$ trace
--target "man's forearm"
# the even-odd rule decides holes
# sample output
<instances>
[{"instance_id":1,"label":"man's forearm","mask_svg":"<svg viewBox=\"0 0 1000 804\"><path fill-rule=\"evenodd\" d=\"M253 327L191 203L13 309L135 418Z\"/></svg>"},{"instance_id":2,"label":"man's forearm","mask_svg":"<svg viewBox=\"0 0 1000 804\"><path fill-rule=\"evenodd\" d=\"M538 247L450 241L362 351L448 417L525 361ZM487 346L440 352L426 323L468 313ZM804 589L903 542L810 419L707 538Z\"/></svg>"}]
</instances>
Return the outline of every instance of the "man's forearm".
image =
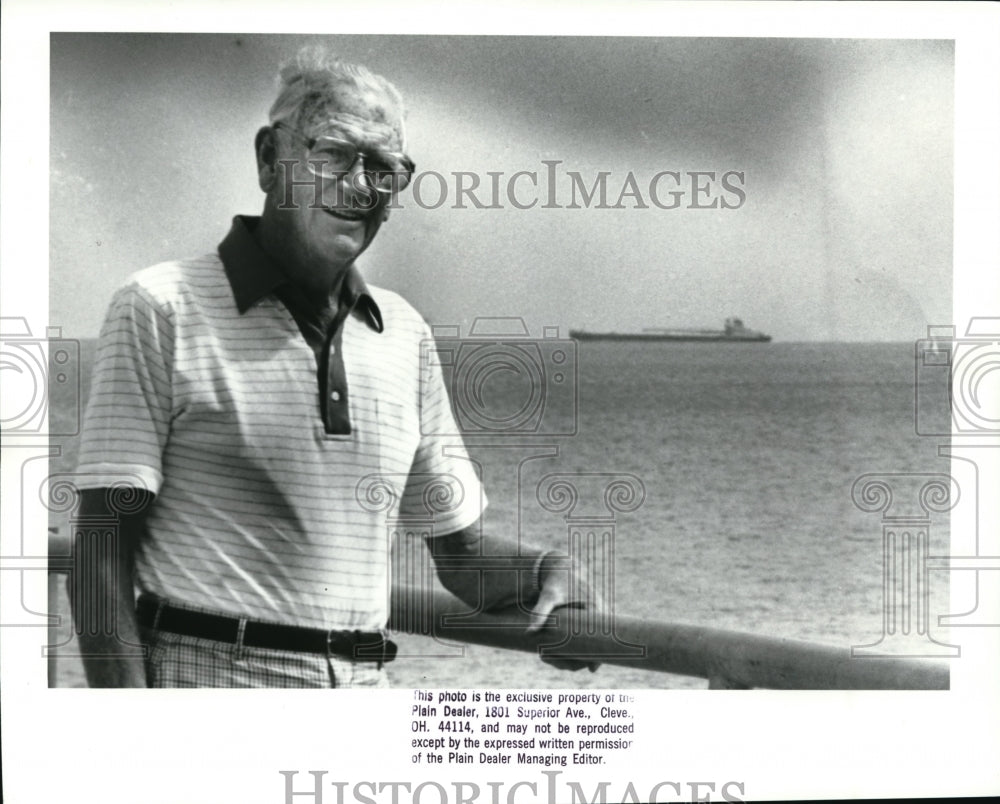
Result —
<instances>
[{"instance_id":1,"label":"man's forearm","mask_svg":"<svg viewBox=\"0 0 1000 804\"><path fill-rule=\"evenodd\" d=\"M75 546L76 568L70 578L70 597L75 625L88 684L92 687L147 687L145 667L137 626L132 575L134 547L142 534L144 513L119 515L109 508L109 496L106 489L82 491L80 509L82 515L116 519L116 524L109 543L107 533L84 528L77 536Z\"/></svg>"},{"instance_id":2,"label":"man's forearm","mask_svg":"<svg viewBox=\"0 0 1000 804\"><path fill-rule=\"evenodd\" d=\"M84 600L91 601L102 599L106 612L115 612L108 622L110 628L101 627L99 614L89 611L90 602L74 605L74 617L85 671L89 687L147 687L147 680L134 609L134 595L130 587L126 590L121 583L98 577L101 573L95 572L85 583Z\"/></svg>"},{"instance_id":3,"label":"man's forearm","mask_svg":"<svg viewBox=\"0 0 1000 804\"><path fill-rule=\"evenodd\" d=\"M429 542L440 579L447 590L469 605L486 610L498 609L517 604L531 605L537 597L537 583L543 551L533 547L524 548L515 541L494 536L482 536L476 526L458 532L438 537Z\"/></svg>"}]
</instances>

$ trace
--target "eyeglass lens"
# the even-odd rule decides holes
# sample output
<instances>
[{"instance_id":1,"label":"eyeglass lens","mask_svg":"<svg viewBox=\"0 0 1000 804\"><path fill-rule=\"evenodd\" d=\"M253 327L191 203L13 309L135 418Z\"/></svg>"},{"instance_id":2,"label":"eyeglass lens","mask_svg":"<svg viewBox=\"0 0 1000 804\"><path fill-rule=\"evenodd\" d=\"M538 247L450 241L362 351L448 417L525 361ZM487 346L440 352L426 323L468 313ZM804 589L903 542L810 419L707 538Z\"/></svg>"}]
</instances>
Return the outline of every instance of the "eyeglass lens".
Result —
<instances>
[{"instance_id":1,"label":"eyeglass lens","mask_svg":"<svg viewBox=\"0 0 1000 804\"><path fill-rule=\"evenodd\" d=\"M333 178L342 176L353 167L359 156L358 150L349 143L332 142L328 140L317 142L309 154L308 161L310 168L313 172L328 178ZM390 191L402 189L409 181L409 172L405 166L394 164L378 154L364 153L364 172L378 191Z\"/></svg>"}]
</instances>

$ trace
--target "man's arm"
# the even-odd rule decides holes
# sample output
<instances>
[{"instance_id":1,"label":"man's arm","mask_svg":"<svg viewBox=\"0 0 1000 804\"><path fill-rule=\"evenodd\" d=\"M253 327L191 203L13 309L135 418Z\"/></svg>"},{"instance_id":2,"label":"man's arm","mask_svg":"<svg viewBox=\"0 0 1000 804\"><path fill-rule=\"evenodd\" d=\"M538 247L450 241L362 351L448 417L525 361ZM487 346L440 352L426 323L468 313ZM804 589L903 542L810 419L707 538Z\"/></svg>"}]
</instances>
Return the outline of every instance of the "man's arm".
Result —
<instances>
[{"instance_id":1,"label":"man's arm","mask_svg":"<svg viewBox=\"0 0 1000 804\"><path fill-rule=\"evenodd\" d=\"M112 550L102 546L100 533L89 533L85 528L77 536L75 554L85 556L86 560L77 562L77 570L70 575L71 590L70 597L86 675L90 687L147 687L144 659L138 654L140 641L136 619L133 581L134 551L142 532L145 515L153 496L147 492L136 490L144 499L137 513L123 514L114 511L109 499L108 488L81 491L80 516L108 517L117 519L117 529Z\"/></svg>"},{"instance_id":2,"label":"man's arm","mask_svg":"<svg viewBox=\"0 0 1000 804\"><path fill-rule=\"evenodd\" d=\"M519 604L532 607L528 633L536 632L542 629L556 609L564 607L589 608L595 616L603 612L604 603L598 591L588 583L582 569L567 557L534 549L522 550L514 540L483 536L481 526L476 523L459 531L426 539L436 563L438 576L445 588L468 605L488 611ZM542 659L556 667L575 670L585 667L595 670L599 663L588 661Z\"/></svg>"}]
</instances>

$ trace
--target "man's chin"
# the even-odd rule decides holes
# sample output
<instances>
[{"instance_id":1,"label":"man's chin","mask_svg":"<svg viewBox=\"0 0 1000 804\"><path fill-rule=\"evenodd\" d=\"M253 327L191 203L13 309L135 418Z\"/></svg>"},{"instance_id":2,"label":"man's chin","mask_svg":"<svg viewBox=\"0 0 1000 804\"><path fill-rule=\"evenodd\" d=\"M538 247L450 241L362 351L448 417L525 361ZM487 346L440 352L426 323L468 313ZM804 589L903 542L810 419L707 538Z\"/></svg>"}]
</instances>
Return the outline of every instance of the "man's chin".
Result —
<instances>
[{"instance_id":1,"label":"man's chin","mask_svg":"<svg viewBox=\"0 0 1000 804\"><path fill-rule=\"evenodd\" d=\"M341 268L351 264L364 250L366 244L364 229L355 232L347 233L339 233L318 238L314 242L313 251L320 260L332 267Z\"/></svg>"},{"instance_id":2,"label":"man's chin","mask_svg":"<svg viewBox=\"0 0 1000 804\"><path fill-rule=\"evenodd\" d=\"M313 220L308 235L312 245L311 249L318 258L332 267L345 267L354 261L365 249L379 229L378 223L369 216L358 220L352 219L344 219L335 213L324 209Z\"/></svg>"}]
</instances>

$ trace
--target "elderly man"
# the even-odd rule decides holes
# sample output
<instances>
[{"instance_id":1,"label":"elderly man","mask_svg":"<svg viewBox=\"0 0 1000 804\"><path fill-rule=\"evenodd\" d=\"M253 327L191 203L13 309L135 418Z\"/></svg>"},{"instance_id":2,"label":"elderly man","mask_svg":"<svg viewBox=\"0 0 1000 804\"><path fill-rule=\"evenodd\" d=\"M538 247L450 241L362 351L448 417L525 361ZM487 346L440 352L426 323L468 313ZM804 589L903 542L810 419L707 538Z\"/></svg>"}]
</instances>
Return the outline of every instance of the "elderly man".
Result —
<instances>
[{"instance_id":1,"label":"elderly man","mask_svg":"<svg viewBox=\"0 0 1000 804\"><path fill-rule=\"evenodd\" d=\"M95 544L80 547L95 557L73 595L89 683L93 686L382 686L395 647L386 639L388 562L384 520L358 503L357 484L364 477L387 478L402 513L419 509L428 483L450 483L461 502L437 515L430 552L450 559L437 571L445 587L472 606L532 605L532 628L540 628L559 606L597 605L588 589L572 600L565 560L482 535L480 521L486 497L462 446L435 434L456 432L442 378L421 365L420 350L431 334L423 319L397 294L367 285L354 265L389 216L393 199L410 181L415 165L406 155L402 100L392 84L364 69L306 50L282 70L280 94L256 140L258 181L267 198L260 218L238 217L217 251L201 258L162 264L136 273L114 297L102 331L79 461L83 516L114 516L118 531L118 550L100 556ZM82 601L117 613L113 636L80 626L89 615ZM484 553L498 572L470 572Z\"/></svg>"}]
</instances>

